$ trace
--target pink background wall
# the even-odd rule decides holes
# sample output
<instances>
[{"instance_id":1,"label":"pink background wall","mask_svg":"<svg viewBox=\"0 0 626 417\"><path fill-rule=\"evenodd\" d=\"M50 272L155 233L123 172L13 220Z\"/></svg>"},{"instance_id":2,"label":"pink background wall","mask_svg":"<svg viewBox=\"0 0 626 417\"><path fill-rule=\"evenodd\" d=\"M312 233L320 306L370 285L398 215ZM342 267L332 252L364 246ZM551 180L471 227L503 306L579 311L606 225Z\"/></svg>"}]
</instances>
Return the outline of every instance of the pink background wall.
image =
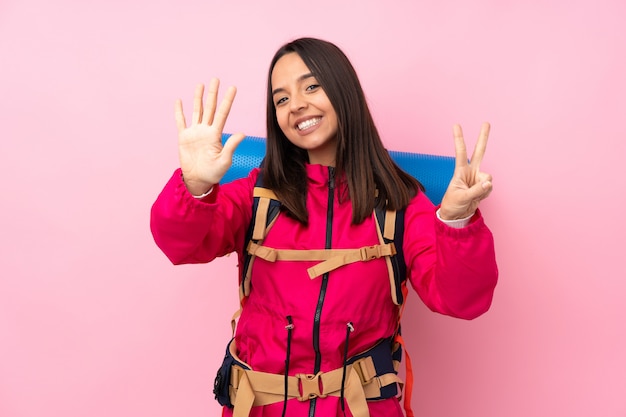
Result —
<instances>
[{"instance_id":1,"label":"pink background wall","mask_svg":"<svg viewBox=\"0 0 626 417\"><path fill-rule=\"evenodd\" d=\"M140 1L2 0L0 12L0 417L208 416L219 412L211 394L212 380L230 332L228 319L237 306L234 258L224 258L209 265L172 267L154 245L147 225L150 205L178 162L172 102L182 96L188 105L195 84L216 76L240 89L227 129L263 136L265 71L274 50L287 40L304 35L323 37L341 45L357 67L382 134L390 149L452 155L451 124L460 122L472 144L484 119L494 126L483 168L494 175L495 191L482 207L496 238L501 279L491 311L476 321L466 322L429 313L414 294L410 299L404 327L416 370L415 414L429 417L626 416L626 348L623 183L626 148L626 6L622 0L554 1L353 1L321 0L314 2L272 1Z\"/></svg>"}]
</instances>

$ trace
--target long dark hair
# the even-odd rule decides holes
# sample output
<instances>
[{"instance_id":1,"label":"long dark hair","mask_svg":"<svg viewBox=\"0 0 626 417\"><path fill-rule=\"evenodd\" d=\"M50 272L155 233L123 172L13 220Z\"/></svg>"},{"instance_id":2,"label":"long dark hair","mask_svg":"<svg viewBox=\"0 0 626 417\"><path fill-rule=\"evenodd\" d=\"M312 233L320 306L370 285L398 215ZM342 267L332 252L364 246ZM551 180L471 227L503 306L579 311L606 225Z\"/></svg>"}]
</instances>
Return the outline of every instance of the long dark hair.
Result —
<instances>
[{"instance_id":1,"label":"long dark hair","mask_svg":"<svg viewBox=\"0 0 626 417\"><path fill-rule=\"evenodd\" d=\"M286 54L297 53L309 69L324 90L337 115L338 126L335 176L347 182L349 198L353 206L352 224L359 224L372 214L375 206L396 210L406 207L413 196L424 188L417 180L400 169L391 158L383 145L371 115L356 72L345 54L333 43L313 38L300 38L282 46L273 57L269 70L267 86L267 147L263 170L265 186L273 190L283 204L283 208L290 216L305 224L309 223L306 205L307 176L305 166L308 161L308 152L291 144L278 125L272 93L271 76L277 61ZM379 197L375 199L376 189Z\"/></svg>"}]
</instances>

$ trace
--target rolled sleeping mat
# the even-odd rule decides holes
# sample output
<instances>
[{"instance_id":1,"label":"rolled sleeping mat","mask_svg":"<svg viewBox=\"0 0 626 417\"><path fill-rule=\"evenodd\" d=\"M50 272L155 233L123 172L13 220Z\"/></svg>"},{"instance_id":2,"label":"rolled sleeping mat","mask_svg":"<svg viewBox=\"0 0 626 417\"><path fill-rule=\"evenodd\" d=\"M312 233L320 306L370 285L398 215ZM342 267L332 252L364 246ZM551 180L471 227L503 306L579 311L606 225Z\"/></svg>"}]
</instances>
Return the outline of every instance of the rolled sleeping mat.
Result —
<instances>
[{"instance_id":1,"label":"rolled sleeping mat","mask_svg":"<svg viewBox=\"0 0 626 417\"><path fill-rule=\"evenodd\" d=\"M455 162L455 157L394 151L389 151L390 156L398 166L418 180L425 188L425 193L434 204L439 204L448 186L454 170ZM247 136L237 148L233 157L233 164L222 179L223 184L241 178L246 177L251 170L261 164L266 151L266 142L264 138L251 136ZM226 141L230 134L223 134L222 141Z\"/></svg>"}]
</instances>

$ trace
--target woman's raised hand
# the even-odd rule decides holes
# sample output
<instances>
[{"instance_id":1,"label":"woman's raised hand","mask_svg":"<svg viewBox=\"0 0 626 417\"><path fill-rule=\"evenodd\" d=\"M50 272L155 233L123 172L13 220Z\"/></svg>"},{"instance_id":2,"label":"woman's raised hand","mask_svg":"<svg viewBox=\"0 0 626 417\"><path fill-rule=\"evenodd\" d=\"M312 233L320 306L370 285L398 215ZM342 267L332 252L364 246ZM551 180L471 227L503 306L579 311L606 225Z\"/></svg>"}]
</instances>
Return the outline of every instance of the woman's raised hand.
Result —
<instances>
[{"instance_id":1,"label":"woman's raised hand","mask_svg":"<svg viewBox=\"0 0 626 417\"><path fill-rule=\"evenodd\" d=\"M457 125L453 126L456 160L454 173L441 204L439 213L442 219L447 220L461 219L472 215L476 210L481 200L485 199L492 190L492 176L480 171L480 165L485 152L490 128L489 123L483 123L480 134L471 159L468 164L466 147L461 127Z\"/></svg>"},{"instance_id":2,"label":"woman's raised hand","mask_svg":"<svg viewBox=\"0 0 626 417\"><path fill-rule=\"evenodd\" d=\"M175 117L178 130L179 154L180 164L184 181L187 188L193 195L200 195L206 192L214 185L218 183L232 164L233 155L236 148L246 135L241 133L233 134L222 146L222 132L236 94L236 87L228 88L222 101L217 108L217 99L219 87L219 80L215 78L210 81L206 102L203 104L204 85L200 84L196 88L193 103L193 111L191 124L187 126L181 100L177 100L175 104Z\"/></svg>"}]
</instances>

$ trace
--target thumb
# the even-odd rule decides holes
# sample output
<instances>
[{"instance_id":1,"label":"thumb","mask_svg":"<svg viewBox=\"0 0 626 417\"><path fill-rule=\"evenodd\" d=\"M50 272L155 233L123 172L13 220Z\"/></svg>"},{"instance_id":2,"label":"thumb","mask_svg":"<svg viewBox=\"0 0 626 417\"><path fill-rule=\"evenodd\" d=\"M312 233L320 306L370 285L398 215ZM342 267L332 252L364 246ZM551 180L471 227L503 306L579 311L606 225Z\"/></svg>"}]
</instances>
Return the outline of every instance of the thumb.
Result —
<instances>
[{"instance_id":1,"label":"thumb","mask_svg":"<svg viewBox=\"0 0 626 417\"><path fill-rule=\"evenodd\" d=\"M470 201L482 200L488 196L491 191L493 186L491 180L486 180L481 182L478 182L471 187L467 191L467 196Z\"/></svg>"},{"instance_id":2,"label":"thumb","mask_svg":"<svg viewBox=\"0 0 626 417\"><path fill-rule=\"evenodd\" d=\"M236 149L243 140L245 138L245 134L241 133L235 133L228 137L228 138L224 144L222 152L232 160L234 153Z\"/></svg>"}]
</instances>

